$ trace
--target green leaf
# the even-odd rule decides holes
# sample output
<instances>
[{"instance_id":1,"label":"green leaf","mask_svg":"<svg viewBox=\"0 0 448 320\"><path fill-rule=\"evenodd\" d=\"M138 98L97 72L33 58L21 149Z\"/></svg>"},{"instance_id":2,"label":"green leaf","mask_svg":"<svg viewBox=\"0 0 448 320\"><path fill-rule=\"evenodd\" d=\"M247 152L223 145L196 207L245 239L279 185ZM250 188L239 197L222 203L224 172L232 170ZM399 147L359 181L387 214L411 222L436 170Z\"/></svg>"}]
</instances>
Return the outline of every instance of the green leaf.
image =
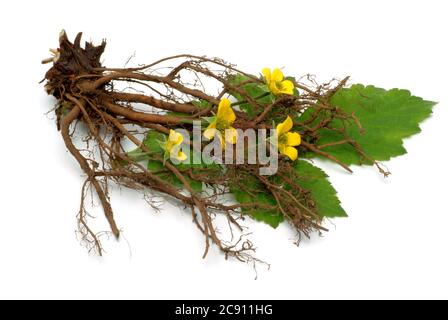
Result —
<instances>
[{"instance_id":1,"label":"green leaf","mask_svg":"<svg viewBox=\"0 0 448 320\"><path fill-rule=\"evenodd\" d=\"M160 132L154 130L150 130L143 141L143 144L148 148L150 152L158 152L163 153L164 151L162 147L160 145L159 141L165 141L167 137L168 136Z\"/></svg>"},{"instance_id":2,"label":"green leaf","mask_svg":"<svg viewBox=\"0 0 448 320\"><path fill-rule=\"evenodd\" d=\"M235 197L236 201L241 204L252 205L259 205L261 208L252 208L242 207L241 212L249 216L258 221L266 223L272 227L277 228L280 223L284 220L283 216L278 210L272 209L266 209L261 207L266 206L275 206L277 203L273 197L270 194L263 192L256 193L255 195L251 195L243 191L236 189L231 189L231 191Z\"/></svg>"},{"instance_id":3,"label":"green leaf","mask_svg":"<svg viewBox=\"0 0 448 320\"><path fill-rule=\"evenodd\" d=\"M204 169L208 175L220 175L222 169L220 165L214 163L210 164L205 164L202 160L200 156L202 156L195 151L191 151L189 159L179 164L172 163L178 170L183 171L191 169L193 173L198 173L200 169ZM164 165L162 161L151 159L148 161L147 168L164 180L170 183L175 187L181 189L185 189L183 184L176 175L167 169ZM149 149L155 151L160 150L161 152L165 151L156 143L153 142L164 138L162 136L154 134L144 140ZM189 177L187 173L183 173L183 175L195 192L201 192L203 189L203 183ZM192 163L195 158L201 159L201 163ZM169 159L165 160L169 162Z\"/></svg>"},{"instance_id":4,"label":"green leaf","mask_svg":"<svg viewBox=\"0 0 448 320\"><path fill-rule=\"evenodd\" d=\"M241 86L240 88L245 91L246 94L252 98L257 100L261 104L267 104L271 103L271 99L270 95L265 95L267 88L265 84L252 82L246 84L240 85L248 80L254 81L253 79L247 76L241 74L237 74L230 77L229 83L234 86ZM247 113L252 118L255 114L256 110L253 109L254 107L248 103L239 103L239 108ZM230 92L238 101L244 101L245 99L243 96L236 92Z\"/></svg>"},{"instance_id":5,"label":"green leaf","mask_svg":"<svg viewBox=\"0 0 448 320\"><path fill-rule=\"evenodd\" d=\"M293 82L294 83L296 82L296 78L292 76L287 76L286 75L285 80L289 80ZM294 86L293 95L295 96L299 96L299 92L297 88L295 87Z\"/></svg>"},{"instance_id":6,"label":"green leaf","mask_svg":"<svg viewBox=\"0 0 448 320\"><path fill-rule=\"evenodd\" d=\"M199 100L195 100L191 102L194 105L200 108L204 108L203 109L210 107L210 103L208 101L201 99Z\"/></svg>"},{"instance_id":7,"label":"green leaf","mask_svg":"<svg viewBox=\"0 0 448 320\"><path fill-rule=\"evenodd\" d=\"M249 205L252 207L241 207L241 212L258 221L266 223L275 229L284 219L283 215L276 209L268 207L276 206L277 202L264 186L254 177L247 174L242 177L245 186L245 190L243 190L239 187L235 185L230 185L230 192L234 195L237 202L243 205Z\"/></svg>"},{"instance_id":8,"label":"green leaf","mask_svg":"<svg viewBox=\"0 0 448 320\"><path fill-rule=\"evenodd\" d=\"M345 164L372 164L374 160L383 161L388 160L393 157L405 154L406 150L403 145L403 140L421 131L419 124L431 115L435 102L427 101L411 95L409 91L398 89L386 90L372 86L365 86L359 84L338 90L331 100L331 104L338 107L348 114L354 114L359 120L365 132L361 132L359 128L354 121L344 123L340 120L333 120L331 124L332 128L341 128L345 125L348 135L360 145L367 158L363 158L357 153L355 148L348 144L326 147L322 150L334 156ZM321 145L338 141L344 140L344 135L328 129L320 129L318 144ZM308 109L299 120L306 120L313 111ZM317 118L314 124L322 120ZM313 153L306 156L315 156Z\"/></svg>"},{"instance_id":9,"label":"green leaf","mask_svg":"<svg viewBox=\"0 0 448 320\"><path fill-rule=\"evenodd\" d=\"M317 212L322 217L346 217L347 215L342 207L335 190L329 181L328 177L324 171L308 162L309 161L299 160L294 165L296 173L298 177L297 183L304 189L309 191Z\"/></svg>"},{"instance_id":10,"label":"green leaf","mask_svg":"<svg viewBox=\"0 0 448 320\"><path fill-rule=\"evenodd\" d=\"M168 111L170 112L166 112L165 115L169 116L182 117L191 117L191 115L192 114L188 113L173 111Z\"/></svg>"},{"instance_id":11,"label":"green leaf","mask_svg":"<svg viewBox=\"0 0 448 320\"><path fill-rule=\"evenodd\" d=\"M127 153L127 156L137 162L141 161L146 160L155 154L161 153L163 155L164 151L160 145L159 141L165 141L167 136L162 133L152 130L150 130L143 141L143 144L147 147L148 151L144 151L140 148L137 148Z\"/></svg>"},{"instance_id":12,"label":"green leaf","mask_svg":"<svg viewBox=\"0 0 448 320\"><path fill-rule=\"evenodd\" d=\"M180 189L184 189L184 186L177 176L166 168L161 161L153 160L149 160L147 166L148 170L154 173L162 179L170 183L175 187ZM185 179L189 182L190 186L194 192L202 192L202 183L198 181L192 179L184 174Z\"/></svg>"},{"instance_id":13,"label":"green leaf","mask_svg":"<svg viewBox=\"0 0 448 320\"><path fill-rule=\"evenodd\" d=\"M207 122L209 124L216 120L216 116L212 116L210 117L203 117L201 118L205 120L205 122Z\"/></svg>"},{"instance_id":14,"label":"green leaf","mask_svg":"<svg viewBox=\"0 0 448 320\"><path fill-rule=\"evenodd\" d=\"M231 186L230 190L234 195L237 202L244 205L260 205L260 207L242 207L242 213L248 215L254 219L268 224L274 228L276 228L284 219L283 215L276 209L263 208L263 206L276 206L276 201L261 185L258 180L251 176L244 176L245 185L250 186L253 192L249 193L235 186Z\"/></svg>"},{"instance_id":15,"label":"green leaf","mask_svg":"<svg viewBox=\"0 0 448 320\"><path fill-rule=\"evenodd\" d=\"M319 168L304 160L299 160L293 164L296 175L293 180L305 191L310 193L308 195L314 204L314 207L309 209L323 217L333 218L336 217L346 217L347 215L345 211L342 207L335 190L329 181L327 175ZM270 206L276 206L276 200L260 183L256 178L249 176L245 176L244 181L246 186L250 186L253 191L250 193L237 187L231 187L230 190L234 195L237 202L241 204L247 204L251 205L258 204L262 207L242 207L242 213L250 216L256 220L264 222L275 228L285 219L279 210L275 209L262 208L263 205ZM283 185L285 188L290 189L293 187L286 183L279 177L273 177L276 183Z\"/></svg>"},{"instance_id":16,"label":"green leaf","mask_svg":"<svg viewBox=\"0 0 448 320\"><path fill-rule=\"evenodd\" d=\"M170 171L164 166L163 161L154 159L160 158L165 155L164 149L160 146L160 141L165 141L167 137L165 134L153 130L149 130L143 142L149 151L145 153L142 149L138 148L128 153L128 156L137 161L147 160L147 166L148 170L154 173L162 179L170 183L176 188L183 189L184 187L183 183ZM216 169L221 167L215 164L207 165L203 163L197 164L183 162L177 165L173 164L177 169L182 170L203 168ZM201 192L203 188L202 182L197 181L184 174L185 179L189 182L192 189L196 192ZM192 163L193 159L191 154L190 160Z\"/></svg>"}]
</instances>

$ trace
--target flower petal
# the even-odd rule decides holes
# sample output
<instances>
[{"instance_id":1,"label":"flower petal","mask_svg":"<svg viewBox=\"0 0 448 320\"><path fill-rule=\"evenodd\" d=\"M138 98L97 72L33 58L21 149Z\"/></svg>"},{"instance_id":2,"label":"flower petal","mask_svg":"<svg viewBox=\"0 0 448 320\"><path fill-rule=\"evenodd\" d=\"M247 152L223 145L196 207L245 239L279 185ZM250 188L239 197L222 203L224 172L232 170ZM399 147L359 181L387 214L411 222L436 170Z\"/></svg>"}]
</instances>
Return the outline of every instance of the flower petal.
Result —
<instances>
[{"instance_id":1,"label":"flower petal","mask_svg":"<svg viewBox=\"0 0 448 320\"><path fill-rule=\"evenodd\" d=\"M287 146L284 144L278 144L278 150L281 154L285 154L286 150L285 152Z\"/></svg>"},{"instance_id":2,"label":"flower petal","mask_svg":"<svg viewBox=\"0 0 448 320\"><path fill-rule=\"evenodd\" d=\"M280 92L284 94L293 95L294 93L294 84L292 81L288 80L285 80L281 82L280 87Z\"/></svg>"},{"instance_id":3,"label":"flower petal","mask_svg":"<svg viewBox=\"0 0 448 320\"><path fill-rule=\"evenodd\" d=\"M270 90L272 94L277 95L281 93L278 87L277 88L277 83L275 82L271 82L269 85L269 90Z\"/></svg>"},{"instance_id":4,"label":"flower petal","mask_svg":"<svg viewBox=\"0 0 448 320\"><path fill-rule=\"evenodd\" d=\"M271 81L271 70L268 68L263 68L262 71L262 73L265 79L265 81L268 85Z\"/></svg>"},{"instance_id":5,"label":"flower petal","mask_svg":"<svg viewBox=\"0 0 448 320\"><path fill-rule=\"evenodd\" d=\"M215 136L215 134L219 131L214 128L210 128L211 124L210 124L207 129L205 129L203 134L208 140L212 140Z\"/></svg>"},{"instance_id":6,"label":"flower petal","mask_svg":"<svg viewBox=\"0 0 448 320\"><path fill-rule=\"evenodd\" d=\"M170 132L168 140L174 145L177 145L182 143L183 141L183 136L179 133L174 130L171 129Z\"/></svg>"},{"instance_id":7,"label":"flower petal","mask_svg":"<svg viewBox=\"0 0 448 320\"><path fill-rule=\"evenodd\" d=\"M174 138L176 134L176 132L172 129L170 129L169 134L168 140L171 141L175 141L175 138Z\"/></svg>"},{"instance_id":8,"label":"flower petal","mask_svg":"<svg viewBox=\"0 0 448 320\"><path fill-rule=\"evenodd\" d=\"M184 152L180 151L179 151L177 156L177 160L181 161L185 161L187 159L187 155Z\"/></svg>"},{"instance_id":9,"label":"flower petal","mask_svg":"<svg viewBox=\"0 0 448 320\"><path fill-rule=\"evenodd\" d=\"M231 127L225 130L225 141L231 144L236 144L238 137L238 133L236 129L232 127Z\"/></svg>"},{"instance_id":10,"label":"flower petal","mask_svg":"<svg viewBox=\"0 0 448 320\"><path fill-rule=\"evenodd\" d=\"M219 141L220 141L221 149L224 149L225 147L225 142L223 137L221 133L221 132L218 131L217 134Z\"/></svg>"},{"instance_id":11,"label":"flower petal","mask_svg":"<svg viewBox=\"0 0 448 320\"><path fill-rule=\"evenodd\" d=\"M301 144L301 137L299 133L295 132L288 132L285 134L287 139L286 142L286 144L289 146L297 146Z\"/></svg>"},{"instance_id":12,"label":"flower petal","mask_svg":"<svg viewBox=\"0 0 448 320\"><path fill-rule=\"evenodd\" d=\"M234 122L236 118L236 116L231 106L231 103L229 99L223 98L220 102L218 107L217 116L217 120L223 120L229 122L230 124Z\"/></svg>"},{"instance_id":13,"label":"flower petal","mask_svg":"<svg viewBox=\"0 0 448 320\"><path fill-rule=\"evenodd\" d=\"M285 120L285 121L277 125L277 132L279 138L282 134L284 134L292 129L293 123L292 119L288 116Z\"/></svg>"},{"instance_id":14,"label":"flower petal","mask_svg":"<svg viewBox=\"0 0 448 320\"><path fill-rule=\"evenodd\" d=\"M279 82L283 81L284 77L283 73L282 72L279 68L275 68L272 73L271 78L273 82Z\"/></svg>"},{"instance_id":15,"label":"flower petal","mask_svg":"<svg viewBox=\"0 0 448 320\"><path fill-rule=\"evenodd\" d=\"M216 118L214 121L210 122L207 128L208 129L215 129L217 124Z\"/></svg>"},{"instance_id":16,"label":"flower petal","mask_svg":"<svg viewBox=\"0 0 448 320\"><path fill-rule=\"evenodd\" d=\"M292 161L296 160L298 156L298 152L296 148L288 146L283 150L282 154L283 154L289 157Z\"/></svg>"}]
</instances>

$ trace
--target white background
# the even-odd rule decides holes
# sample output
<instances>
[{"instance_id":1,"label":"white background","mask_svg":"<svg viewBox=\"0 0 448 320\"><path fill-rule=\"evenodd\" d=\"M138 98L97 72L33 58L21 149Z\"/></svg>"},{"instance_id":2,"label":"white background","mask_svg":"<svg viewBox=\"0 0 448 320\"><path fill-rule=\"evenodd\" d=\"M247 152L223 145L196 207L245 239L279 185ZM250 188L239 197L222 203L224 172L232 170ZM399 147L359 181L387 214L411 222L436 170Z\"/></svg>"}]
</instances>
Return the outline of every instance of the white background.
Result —
<instances>
[{"instance_id":1,"label":"white background","mask_svg":"<svg viewBox=\"0 0 448 320\"><path fill-rule=\"evenodd\" d=\"M2 3L0 13L1 158L0 237L0 298L262 298L266 299L333 298L448 298L448 275L447 142L448 132L446 31L448 27L446 1L158 1L78 1L73 2L49 1L10 1ZM104 59L106 66L122 66L130 55L137 52L133 63L151 62L171 54L188 53L221 57L252 73L257 73L264 67L285 67L285 73L293 75L316 74L321 81L352 75L352 83L374 84L386 88L407 88L416 95L439 102L432 117L422 125L423 133L404 142L409 153L386 163L393 175L385 181L373 168L355 168L352 176L332 165L324 164L350 218L337 219L328 224L331 231L320 238L316 236L297 247L292 244L294 234L286 224L274 230L265 225L248 221L260 257L272 264L269 272L262 265L258 269L258 281L251 266L233 261L226 261L214 249L205 260L201 259L204 240L191 222L189 213L167 204L159 214L150 209L136 192L113 191L113 204L118 222L127 241L106 241L107 255L102 259L89 256L76 239L74 232L82 179L80 168L66 151L51 115L44 115L55 104L39 84L48 66L41 66L40 60L48 56L48 48L57 46L58 33L64 27L70 36L82 30L88 40L109 39Z\"/></svg>"}]
</instances>

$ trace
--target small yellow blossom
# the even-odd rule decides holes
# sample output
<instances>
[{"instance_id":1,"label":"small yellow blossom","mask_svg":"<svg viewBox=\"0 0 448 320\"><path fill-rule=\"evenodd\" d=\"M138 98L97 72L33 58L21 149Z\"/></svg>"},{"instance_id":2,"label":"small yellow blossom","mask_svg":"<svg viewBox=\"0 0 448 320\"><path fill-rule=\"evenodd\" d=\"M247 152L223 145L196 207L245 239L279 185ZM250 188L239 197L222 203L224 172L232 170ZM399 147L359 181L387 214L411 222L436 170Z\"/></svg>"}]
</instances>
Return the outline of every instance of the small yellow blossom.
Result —
<instances>
[{"instance_id":1,"label":"small yellow blossom","mask_svg":"<svg viewBox=\"0 0 448 320\"><path fill-rule=\"evenodd\" d=\"M225 137L225 141L231 144L235 144L237 142L238 134L237 130L232 127L233 124L236 119L236 116L231 106L230 100L223 98L220 102L218 106L218 110L216 115L203 134L207 139L212 140L216 134L219 138L222 146L224 146L223 136Z\"/></svg>"},{"instance_id":2,"label":"small yellow blossom","mask_svg":"<svg viewBox=\"0 0 448 320\"><path fill-rule=\"evenodd\" d=\"M292 81L288 80L284 80L284 75L280 69L276 68L272 71L268 68L264 68L262 71L267 85L272 94L277 95L283 94L292 95L294 94L294 85Z\"/></svg>"},{"instance_id":3,"label":"small yellow blossom","mask_svg":"<svg viewBox=\"0 0 448 320\"><path fill-rule=\"evenodd\" d=\"M295 147L301 145L301 137L299 133L295 132L290 132L293 126L293 120L288 116L285 121L277 125L276 129L277 133L278 141L278 148L280 153L289 157L292 161L296 160L298 156L298 152Z\"/></svg>"},{"instance_id":4,"label":"small yellow blossom","mask_svg":"<svg viewBox=\"0 0 448 320\"><path fill-rule=\"evenodd\" d=\"M183 152L180 149L180 145L182 144L183 140L183 136L179 133L171 129L169 135L168 140L165 145L165 151L169 157L175 158L179 161L183 161L187 159L187 155Z\"/></svg>"}]
</instances>

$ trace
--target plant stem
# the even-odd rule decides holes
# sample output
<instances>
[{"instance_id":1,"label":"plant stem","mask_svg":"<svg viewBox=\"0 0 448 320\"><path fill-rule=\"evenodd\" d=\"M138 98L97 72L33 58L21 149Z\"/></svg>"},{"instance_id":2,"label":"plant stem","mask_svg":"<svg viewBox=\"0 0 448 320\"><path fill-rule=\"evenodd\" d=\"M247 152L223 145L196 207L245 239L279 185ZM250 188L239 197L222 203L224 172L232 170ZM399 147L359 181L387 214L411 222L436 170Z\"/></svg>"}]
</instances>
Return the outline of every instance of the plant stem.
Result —
<instances>
[{"instance_id":1,"label":"plant stem","mask_svg":"<svg viewBox=\"0 0 448 320\"><path fill-rule=\"evenodd\" d=\"M254 98L254 100L258 100L270 95L270 92L264 92L264 93ZM241 100L243 101L238 101L231 104L231 106L236 106L249 102L246 100Z\"/></svg>"}]
</instances>

